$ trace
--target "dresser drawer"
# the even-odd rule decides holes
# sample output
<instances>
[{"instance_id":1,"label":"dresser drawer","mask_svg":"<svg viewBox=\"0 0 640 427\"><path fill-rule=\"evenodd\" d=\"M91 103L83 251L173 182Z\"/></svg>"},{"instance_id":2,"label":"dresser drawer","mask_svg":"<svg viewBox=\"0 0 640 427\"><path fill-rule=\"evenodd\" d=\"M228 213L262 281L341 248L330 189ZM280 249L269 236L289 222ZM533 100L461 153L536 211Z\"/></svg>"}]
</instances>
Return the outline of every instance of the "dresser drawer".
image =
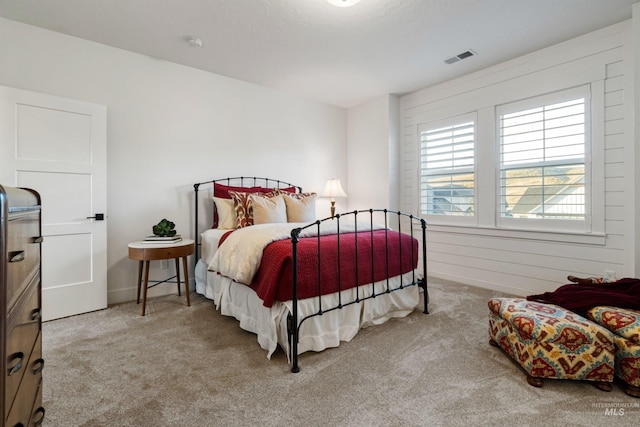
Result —
<instances>
[{"instance_id":1,"label":"dresser drawer","mask_svg":"<svg viewBox=\"0 0 640 427\"><path fill-rule=\"evenodd\" d=\"M15 303L22 290L29 282L34 274L38 269L40 265L40 245L41 239L39 220L39 211L23 214L7 221L7 292L7 306L9 310Z\"/></svg>"},{"instance_id":2,"label":"dresser drawer","mask_svg":"<svg viewBox=\"0 0 640 427\"><path fill-rule=\"evenodd\" d=\"M10 408L14 398L14 394L18 389L28 368L29 361L32 357L32 352L41 327L40 317L39 284L39 274L36 274L29 289L18 302L15 308L9 315L7 321L6 361L5 382L5 408ZM36 351L41 352L40 345Z\"/></svg>"},{"instance_id":3,"label":"dresser drawer","mask_svg":"<svg viewBox=\"0 0 640 427\"><path fill-rule=\"evenodd\" d=\"M41 316L40 283L40 272L36 271L32 277L25 292L17 298L16 304L7 312L7 322L8 326L28 323L39 320Z\"/></svg>"},{"instance_id":4,"label":"dresser drawer","mask_svg":"<svg viewBox=\"0 0 640 427\"><path fill-rule=\"evenodd\" d=\"M41 345L41 335L38 336L35 347L28 362L25 366L25 372L19 388L16 393L15 399L9 413L7 418L8 422L7 425L12 426L21 423L26 427L36 411L41 405L41 395L40 386L42 379L42 370L44 367L44 362L42 358Z\"/></svg>"},{"instance_id":5,"label":"dresser drawer","mask_svg":"<svg viewBox=\"0 0 640 427\"><path fill-rule=\"evenodd\" d=\"M24 408L14 408L8 416L6 424L7 427L11 426L12 427L18 426L23 427L36 427L42 425L43 421L44 421L45 411L41 404L42 400L42 381L38 385L37 389L29 390L29 393L24 393L24 396L20 396L20 398L29 403L25 403Z\"/></svg>"},{"instance_id":6,"label":"dresser drawer","mask_svg":"<svg viewBox=\"0 0 640 427\"><path fill-rule=\"evenodd\" d=\"M42 385L43 383L41 379L36 392L36 397L32 409L30 420L28 425L35 427L42 425L45 417L45 410L42 404Z\"/></svg>"}]
</instances>

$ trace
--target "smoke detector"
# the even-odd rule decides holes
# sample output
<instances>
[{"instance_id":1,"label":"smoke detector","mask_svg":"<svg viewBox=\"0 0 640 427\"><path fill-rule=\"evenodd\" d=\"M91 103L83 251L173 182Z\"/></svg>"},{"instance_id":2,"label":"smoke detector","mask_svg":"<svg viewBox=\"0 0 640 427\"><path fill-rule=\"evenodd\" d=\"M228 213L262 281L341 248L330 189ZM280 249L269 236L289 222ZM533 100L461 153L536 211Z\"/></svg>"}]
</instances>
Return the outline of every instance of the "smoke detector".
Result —
<instances>
[{"instance_id":1,"label":"smoke detector","mask_svg":"<svg viewBox=\"0 0 640 427\"><path fill-rule=\"evenodd\" d=\"M195 48L199 48L202 47L203 43L203 42L200 38L194 37L188 37L187 40L190 46Z\"/></svg>"}]
</instances>

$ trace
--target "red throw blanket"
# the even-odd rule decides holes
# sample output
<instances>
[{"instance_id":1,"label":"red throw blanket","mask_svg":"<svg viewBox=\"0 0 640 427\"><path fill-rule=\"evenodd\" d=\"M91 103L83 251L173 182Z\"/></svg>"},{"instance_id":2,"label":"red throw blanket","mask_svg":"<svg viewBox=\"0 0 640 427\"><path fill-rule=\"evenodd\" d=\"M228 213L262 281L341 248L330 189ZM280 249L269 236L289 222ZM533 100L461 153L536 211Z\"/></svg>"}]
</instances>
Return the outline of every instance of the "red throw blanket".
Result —
<instances>
[{"instance_id":1,"label":"red throw blanket","mask_svg":"<svg viewBox=\"0 0 640 427\"><path fill-rule=\"evenodd\" d=\"M321 236L321 249L320 268L318 266L318 237L301 238L298 244L298 298L302 299L331 293L349 288L378 281L411 271L417 266L418 252L418 242L410 236L393 231L377 230L373 232L346 233L340 234L340 256L338 256L338 235ZM262 300L264 306L271 307L275 301L286 301L292 299L293 280L292 267L292 246L291 239L273 242L265 247L260 267L251 286ZM356 241L358 254L357 277L356 281ZM385 232L388 236L388 250L385 244Z\"/></svg>"},{"instance_id":2,"label":"red throw blanket","mask_svg":"<svg viewBox=\"0 0 640 427\"><path fill-rule=\"evenodd\" d=\"M570 284L564 285L552 292L546 292L542 294L528 296L527 300L553 304L558 305L569 310L580 314L584 314L590 309L597 306L610 306L640 310L640 279L624 278L612 283L590 284L579 285L577 284Z\"/></svg>"}]
</instances>

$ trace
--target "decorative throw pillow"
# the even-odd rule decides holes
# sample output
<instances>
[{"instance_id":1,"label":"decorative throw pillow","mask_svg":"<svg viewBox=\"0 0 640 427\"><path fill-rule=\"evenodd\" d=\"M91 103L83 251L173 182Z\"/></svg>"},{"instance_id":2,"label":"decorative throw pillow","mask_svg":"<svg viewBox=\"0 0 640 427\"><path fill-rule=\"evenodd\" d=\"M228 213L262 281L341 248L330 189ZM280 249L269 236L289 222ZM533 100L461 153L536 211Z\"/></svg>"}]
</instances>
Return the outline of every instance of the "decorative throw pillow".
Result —
<instances>
[{"instance_id":1,"label":"decorative throw pillow","mask_svg":"<svg viewBox=\"0 0 640 427\"><path fill-rule=\"evenodd\" d=\"M236 214L234 208L234 203L232 199L214 197L214 201L216 210L218 214L218 219L217 228L222 229L234 229L237 227L237 223Z\"/></svg>"},{"instance_id":2,"label":"decorative throw pillow","mask_svg":"<svg viewBox=\"0 0 640 427\"><path fill-rule=\"evenodd\" d=\"M237 224L237 228L241 228L253 225L253 216L252 205L250 197L251 194L260 195L264 195L264 193L250 193L244 192L228 191L233 201Z\"/></svg>"},{"instance_id":3,"label":"decorative throw pillow","mask_svg":"<svg viewBox=\"0 0 640 427\"><path fill-rule=\"evenodd\" d=\"M283 196L279 195L271 197L265 197L250 193L249 198L251 202L251 206L253 217L253 224L280 223L287 223L287 215L285 202Z\"/></svg>"},{"instance_id":4,"label":"decorative throw pillow","mask_svg":"<svg viewBox=\"0 0 640 427\"><path fill-rule=\"evenodd\" d=\"M285 188L275 188L272 190L279 193L277 194L281 194L282 192L287 193L297 193L298 189L297 187L287 187Z\"/></svg>"},{"instance_id":5,"label":"decorative throw pillow","mask_svg":"<svg viewBox=\"0 0 640 427\"><path fill-rule=\"evenodd\" d=\"M316 193L307 193L285 194L283 192L282 196L284 199L286 206L287 218L287 222L311 222L316 220Z\"/></svg>"},{"instance_id":6,"label":"decorative throw pillow","mask_svg":"<svg viewBox=\"0 0 640 427\"><path fill-rule=\"evenodd\" d=\"M249 193L263 192L267 192L271 190L270 188L258 187L260 186L246 187L230 186L214 183L214 197L218 197L222 198L231 199L230 191Z\"/></svg>"},{"instance_id":7,"label":"decorative throw pillow","mask_svg":"<svg viewBox=\"0 0 640 427\"><path fill-rule=\"evenodd\" d=\"M213 183L213 196L219 198L232 200L230 193L230 191L249 193L268 192L272 189L255 186L253 187L243 187L223 185L218 183ZM214 219L213 228L219 228L219 215L217 207L214 202Z\"/></svg>"}]
</instances>

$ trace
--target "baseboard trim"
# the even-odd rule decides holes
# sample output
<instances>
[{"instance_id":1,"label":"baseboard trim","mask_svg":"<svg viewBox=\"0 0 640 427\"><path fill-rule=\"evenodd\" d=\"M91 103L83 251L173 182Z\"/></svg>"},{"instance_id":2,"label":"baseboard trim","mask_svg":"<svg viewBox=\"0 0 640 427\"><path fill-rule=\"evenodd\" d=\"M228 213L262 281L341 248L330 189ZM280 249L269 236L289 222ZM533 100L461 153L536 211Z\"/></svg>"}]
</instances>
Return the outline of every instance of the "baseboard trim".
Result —
<instances>
[{"instance_id":1,"label":"baseboard trim","mask_svg":"<svg viewBox=\"0 0 640 427\"><path fill-rule=\"evenodd\" d=\"M107 300L109 306L116 304L131 302L136 300L137 287L131 286L132 287L121 288L114 290L109 290ZM177 284L174 282L165 282L148 289L147 298L150 298L168 295L177 294ZM190 291L195 290L195 281L190 277L189 286ZM181 282L181 291L184 291L184 286Z\"/></svg>"},{"instance_id":2,"label":"baseboard trim","mask_svg":"<svg viewBox=\"0 0 640 427\"><path fill-rule=\"evenodd\" d=\"M427 280L436 280L440 282L449 282L457 284L472 286L494 291L500 292L517 297L523 297L537 292L526 289L494 283L486 281L444 274L439 274L437 275L429 275Z\"/></svg>"}]
</instances>

